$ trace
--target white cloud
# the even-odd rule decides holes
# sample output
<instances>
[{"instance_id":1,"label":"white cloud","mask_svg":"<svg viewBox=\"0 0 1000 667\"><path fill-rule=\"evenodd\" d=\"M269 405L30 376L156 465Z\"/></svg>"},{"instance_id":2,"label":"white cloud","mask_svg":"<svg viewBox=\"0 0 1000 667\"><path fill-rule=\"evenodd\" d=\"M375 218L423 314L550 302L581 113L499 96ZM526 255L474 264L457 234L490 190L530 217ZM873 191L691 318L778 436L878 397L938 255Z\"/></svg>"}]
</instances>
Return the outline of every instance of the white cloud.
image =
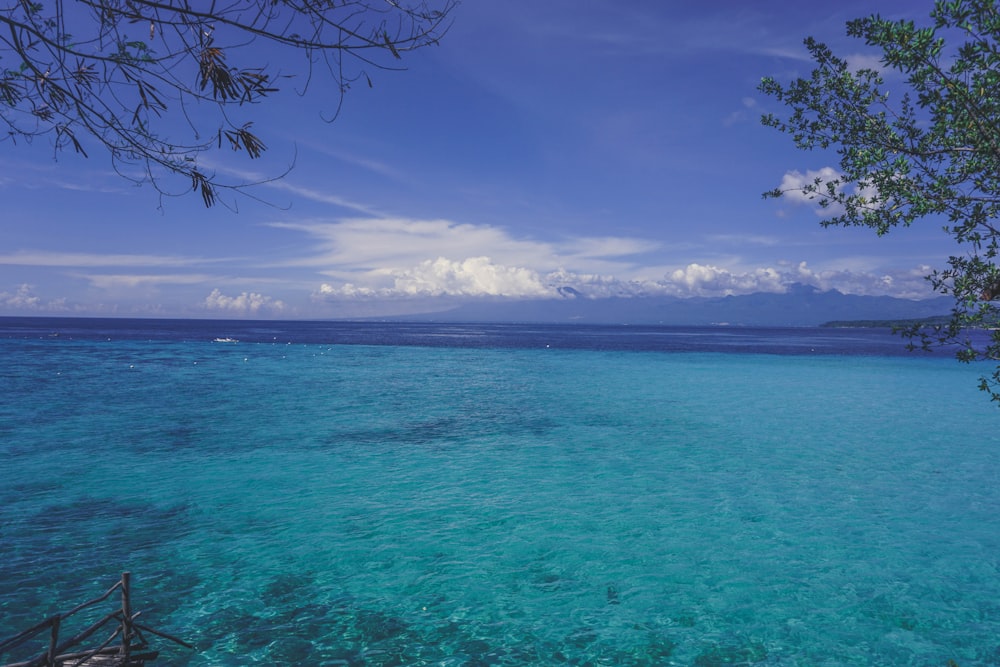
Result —
<instances>
[{"instance_id":1,"label":"white cloud","mask_svg":"<svg viewBox=\"0 0 1000 667\"><path fill-rule=\"evenodd\" d=\"M624 237L583 237L571 240L561 245L560 251L568 258L577 259L625 257L645 253L657 249L661 244L649 240Z\"/></svg>"},{"instance_id":2,"label":"white cloud","mask_svg":"<svg viewBox=\"0 0 1000 667\"><path fill-rule=\"evenodd\" d=\"M824 208L819 205L819 201L827 191L827 184L833 184L837 193L846 192L859 195L866 201L866 205L875 208L887 203L879 200L879 191L872 185L865 185L859 188L857 183L848 184L840 181L843 177L835 168L827 166L817 170L809 170L804 173L794 170L785 173L779 186L783 194L784 199L794 204L804 204L813 206L816 214L825 217L842 214L844 210L841 205L833 203ZM814 186L819 179L819 193L803 191L808 186ZM853 187L853 193L846 188Z\"/></svg>"},{"instance_id":3,"label":"white cloud","mask_svg":"<svg viewBox=\"0 0 1000 667\"><path fill-rule=\"evenodd\" d=\"M812 286L822 291L835 290L845 293L871 296L888 294L900 298L923 299L934 295L925 277L931 271L928 266L918 266L907 269L885 270L857 270L837 269L813 270L805 261L797 264L758 268L743 272L732 272L722 268L694 264L674 272L669 278L675 285L684 287L683 296L708 296L724 294L745 294L755 292L784 292L790 284L800 283Z\"/></svg>"},{"instance_id":4,"label":"white cloud","mask_svg":"<svg viewBox=\"0 0 1000 667\"><path fill-rule=\"evenodd\" d=\"M932 271L929 266L921 265L906 269L887 270L831 269L815 271L807 266L806 262L801 262L788 272L789 282L799 282L812 285L822 290L835 289L844 293L863 295L889 295L900 298L921 299L935 295L925 277Z\"/></svg>"},{"instance_id":5,"label":"white cloud","mask_svg":"<svg viewBox=\"0 0 1000 667\"><path fill-rule=\"evenodd\" d=\"M427 260L412 268L399 271L383 271L392 278L392 287L377 289L360 287L349 283L338 289L328 284L321 285L317 296L361 297L378 296L498 296L519 298L526 297L546 297L555 296L555 292L544 285L535 271L521 267L510 267L494 263L489 257L473 257L458 262L440 257L434 260Z\"/></svg>"},{"instance_id":6,"label":"white cloud","mask_svg":"<svg viewBox=\"0 0 1000 667\"><path fill-rule=\"evenodd\" d=\"M751 116L751 112L755 111L759 107L756 99L749 97L742 97L741 102L743 108L732 112L723 119L723 125L729 127L735 124L748 120Z\"/></svg>"},{"instance_id":7,"label":"white cloud","mask_svg":"<svg viewBox=\"0 0 1000 667\"><path fill-rule=\"evenodd\" d=\"M553 250L544 244L513 239L502 229L484 225L459 224L444 220L414 220L399 218L381 218L377 219L345 219L332 223L324 222L300 224L276 224L277 227L300 230L320 240L322 253L293 263L308 266L327 266L332 270L348 270L382 266L408 267L436 257L463 258L489 254L502 262L509 257L518 257L529 262L551 254Z\"/></svg>"},{"instance_id":8,"label":"white cloud","mask_svg":"<svg viewBox=\"0 0 1000 667\"><path fill-rule=\"evenodd\" d=\"M15 253L0 255L0 265L60 267L141 267L186 266L209 262L225 262L225 259L218 258L210 260L171 256L120 254L98 254L37 251L20 251Z\"/></svg>"},{"instance_id":9,"label":"white cloud","mask_svg":"<svg viewBox=\"0 0 1000 667\"><path fill-rule=\"evenodd\" d=\"M134 288L145 285L160 285L173 284L177 285L198 284L211 280L212 276L201 274L82 274L78 276L88 281L92 286L100 289L113 290L125 288Z\"/></svg>"},{"instance_id":10,"label":"white cloud","mask_svg":"<svg viewBox=\"0 0 1000 667\"><path fill-rule=\"evenodd\" d=\"M352 201L336 195L325 192L321 192L307 187L293 185L283 179L264 181L264 184L269 187L289 192L300 197L324 204L330 204L360 213L370 215L379 215L378 211L367 205Z\"/></svg>"},{"instance_id":11,"label":"white cloud","mask_svg":"<svg viewBox=\"0 0 1000 667\"><path fill-rule=\"evenodd\" d=\"M0 301L5 306L10 308L28 310L36 310L40 309L42 302L40 298L32 293L32 287L27 284L21 284L14 293L0 292Z\"/></svg>"},{"instance_id":12,"label":"white cloud","mask_svg":"<svg viewBox=\"0 0 1000 667\"><path fill-rule=\"evenodd\" d=\"M848 257L834 270L816 271L804 263L748 264L738 257L724 263L691 262L684 265L661 265L658 270L638 258L659 248L658 242L625 237L587 237L550 242L515 238L502 228L434 220L383 219L277 225L285 228L300 230L320 239L320 252L293 263L315 269L326 278L312 293L313 300L328 301L454 297L465 298L559 298L560 288L572 287L585 298L625 297L654 295L713 296L759 292L784 292L791 283L805 283L823 290L834 289L853 294L888 294L911 298L925 298L932 295L922 277L927 271L877 272L877 262L852 262ZM722 241L763 246L774 245L775 239L763 236L730 237L717 235L705 238L714 248ZM831 170L798 175L801 180L836 173Z\"/></svg>"},{"instance_id":13,"label":"white cloud","mask_svg":"<svg viewBox=\"0 0 1000 667\"><path fill-rule=\"evenodd\" d=\"M433 261L425 261L415 268L405 272L395 278L396 289L412 295L430 294L435 295L442 294L479 296L483 295L520 297L527 296L547 296L551 293L541 284L536 273L529 269L494 264L488 257L474 257L458 262L440 257Z\"/></svg>"},{"instance_id":14,"label":"white cloud","mask_svg":"<svg viewBox=\"0 0 1000 667\"><path fill-rule=\"evenodd\" d=\"M312 143L309 147L316 151L347 163L352 166L362 168L398 182L405 181L406 177L396 168L379 160L355 154L342 150L333 148L321 143Z\"/></svg>"},{"instance_id":15,"label":"white cloud","mask_svg":"<svg viewBox=\"0 0 1000 667\"><path fill-rule=\"evenodd\" d=\"M722 244L739 247L749 245L770 247L779 245L784 241L778 237L755 234L712 234L706 236L706 240L713 244Z\"/></svg>"},{"instance_id":16,"label":"white cloud","mask_svg":"<svg viewBox=\"0 0 1000 667\"><path fill-rule=\"evenodd\" d=\"M252 315L261 314L268 312L273 313L283 311L285 307L283 302L261 294L252 292L243 292L236 296L227 296L218 289L214 289L205 299L203 304L206 309L220 311L230 314Z\"/></svg>"},{"instance_id":17,"label":"white cloud","mask_svg":"<svg viewBox=\"0 0 1000 667\"><path fill-rule=\"evenodd\" d=\"M65 299L46 301L35 294L33 286L28 284L20 284L14 292L0 291L0 308L13 312L21 311L40 312L62 312L68 310Z\"/></svg>"},{"instance_id":18,"label":"white cloud","mask_svg":"<svg viewBox=\"0 0 1000 667\"><path fill-rule=\"evenodd\" d=\"M400 218L377 219L347 219L334 222L296 223L275 223L276 227L301 231L319 239L319 253L287 263L296 266L319 268L323 274L346 282L373 281L384 287L392 286L392 280L383 280L387 276L397 277L408 272L422 273L421 267L440 258L455 263L462 263L472 258L489 257L491 263L503 267L523 267L541 273L562 266L572 266L574 270L626 274L636 268L626 258L657 249L659 242L626 237L579 237L553 241L543 241L527 238L516 238L503 228L487 225L477 225L441 220L416 220Z\"/></svg>"},{"instance_id":19,"label":"white cloud","mask_svg":"<svg viewBox=\"0 0 1000 667\"><path fill-rule=\"evenodd\" d=\"M820 195L816 193L805 192L804 188L812 186L819 180L820 193L826 192L826 184L841 180L841 174L835 169L831 167L824 167L818 170L808 170L804 173L794 170L787 172L783 177L779 187L783 194L784 199L794 204L805 204L815 206L817 214L825 215L831 212L831 208L823 209L818 206L817 201ZM836 188L838 192L841 188L838 182Z\"/></svg>"},{"instance_id":20,"label":"white cloud","mask_svg":"<svg viewBox=\"0 0 1000 667\"><path fill-rule=\"evenodd\" d=\"M878 72L882 72L885 67L879 55L875 54L866 54L856 53L848 55L844 58L847 63L849 69L854 72L863 69L872 70Z\"/></svg>"},{"instance_id":21,"label":"white cloud","mask_svg":"<svg viewBox=\"0 0 1000 667\"><path fill-rule=\"evenodd\" d=\"M579 273L562 269L543 274L528 269L495 265L486 257L456 262L441 259L427 262L413 270L398 273L386 272L391 279L390 286L374 287L349 283L338 287L324 282L313 295L316 300L360 300L436 296L531 298L559 298L560 288L571 287L584 298L623 298L645 296L703 297L748 294L758 292L783 293L794 283L810 285L823 291L835 289L845 293L864 295L891 294L898 297L919 299L933 296L924 276L930 271L926 265L898 271L812 270L804 261L794 265L767 266L741 271L734 271L716 266L694 263L670 271L660 279L623 279L608 275Z\"/></svg>"},{"instance_id":22,"label":"white cloud","mask_svg":"<svg viewBox=\"0 0 1000 667\"><path fill-rule=\"evenodd\" d=\"M323 300L327 298L338 299L342 298L347 299L359 298L366 299L372 298L380 296L380 291L369 287L360 287L351 283L346 283L340 287L336 287L327 283L322 283L312 297ZM390 296L387 290L381 290L381 296Z\"/></svg>"},{"instance_id":23,"label":"white cloud","mask_svg":"<svg viewBox=\"0 0 1000 667\"><path fill-rule=\"evenodd\" d=\"M807 63L813 63L812 59L807 51L797 46L777 46L765 45L757 49L756 53L772 57Z\"/></svg>"},{"instance_id":24,"label":"white cloud","mask_svg":"<svg viewBox=\"0 0 1000 667\"><path fill-rule=\"evenodd\" d=\"M681 288L685 296L697 296L743 294L755 292L780 292L785 290L785 282L781 274L773 268L761 268L749 272L737 273L716 267L693 263L675 271L668 277L668 282Z\"/></svg>"},{"instance_id":25,"label":"white cloud","mask_svg":"<svg viewBox=\"0 0 1000 667\"><path fill-rule=\"evenodd\" d=\"M273 174L269 176L259 172L236 168L218 163L203 156L200 163L210 168L215 172L228 175L244 183L255 184L277 190L285 191L302 198L320 203L333 205L365 215L377 216L381 214L371 206L350 200L331 193L293 184L289 174L283 176L276 179Z\"/></svg>"},{"instance_id":26,"label":"white cloud","mask_svg":"<svg viewBox=\"0 0 1000 667\"><path fill-rule=\"evenodd\" d=\"M747 294L755 292L784 292L789 282L797 282L785 272L768 267L742 272L736 272L714 266L692 263L671 271L658 280L622 280L609 276L575 274L564 271L553 272L545 277L545 281L555 290L559 287L571 287L588 298L630 297L663 295L681 297L704 296L721 296L733 294Z\"/></svg>"}]
</instances>

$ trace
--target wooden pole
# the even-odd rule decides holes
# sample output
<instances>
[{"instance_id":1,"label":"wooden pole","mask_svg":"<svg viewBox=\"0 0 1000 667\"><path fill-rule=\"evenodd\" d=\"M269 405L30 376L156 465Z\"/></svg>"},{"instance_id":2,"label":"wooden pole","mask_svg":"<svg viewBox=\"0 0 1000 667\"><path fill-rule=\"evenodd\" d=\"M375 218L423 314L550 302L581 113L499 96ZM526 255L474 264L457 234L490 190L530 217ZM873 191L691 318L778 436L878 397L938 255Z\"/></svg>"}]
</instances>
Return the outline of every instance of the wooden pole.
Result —
<instances>
[{"instance_id":1,"label":"wooden pole","mask_svg":"<svg viewBox=\"0 0 1000 667\"><path fill-rule=\"evenodd\" d=\"M122 645L119 653L127 660L130 654L130 642L132 634L132 614L130 600L130 580L131 576L130 572L123 572L121 581L122 583Z\"/></svg>"},{"instance_id":2,"label":"wooden pole","mask_svg":"<svg viewBox=\"0 0 1000 667\"><path fill-rule=\"evenodd\" d=\"M51 626L50 643L46 658L46 663L47 667L55 667L56 663L55 660L57 653L58 637L61 619L58 614L51 619Z\"/></svg>"}]
</instances>

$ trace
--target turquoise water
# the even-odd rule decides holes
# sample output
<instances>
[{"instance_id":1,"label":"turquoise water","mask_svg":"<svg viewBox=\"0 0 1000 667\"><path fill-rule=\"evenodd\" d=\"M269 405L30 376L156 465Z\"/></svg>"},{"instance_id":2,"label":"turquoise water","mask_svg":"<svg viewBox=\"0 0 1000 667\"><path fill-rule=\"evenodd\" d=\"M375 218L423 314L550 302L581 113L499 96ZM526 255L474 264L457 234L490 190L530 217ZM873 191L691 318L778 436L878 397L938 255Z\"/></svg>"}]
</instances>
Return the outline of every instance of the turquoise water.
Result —
<instances>
[{"instance_id":1,"label":"turquoise water","mask_svg":"<svg viewBox=\"0 0 1000 667\"><path fill-rule=\"evenodd\" d=\"M0 639L107 589L124 569L134 572L135 602L147 624L195 643L194 651L156 642L170 665L943 665L1000 664L1000 414L975 387L979 370L942 358L856 354L778 354L578 349L563 345L555 329L550 347L500 347L381 345L191 340L8 337L0 341Z\"/></svg>"}]
</instances>

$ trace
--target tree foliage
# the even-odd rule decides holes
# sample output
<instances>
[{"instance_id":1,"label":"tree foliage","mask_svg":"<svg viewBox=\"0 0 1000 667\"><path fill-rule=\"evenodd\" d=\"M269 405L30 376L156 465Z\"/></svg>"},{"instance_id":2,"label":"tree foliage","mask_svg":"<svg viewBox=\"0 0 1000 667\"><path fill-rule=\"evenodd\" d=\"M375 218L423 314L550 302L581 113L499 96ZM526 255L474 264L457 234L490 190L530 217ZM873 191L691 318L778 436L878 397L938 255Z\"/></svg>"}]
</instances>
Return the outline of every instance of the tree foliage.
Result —
<instances>
[{"instance_id":1,"label":"tree foliage","mask_svg":"<svg viewBox=\"0 0 1000 667\"><path fill-rule=\"evenodd\" d=\"M916 326L903 330L911 346L958 345L957 357L964 361L1000 359L1000 319L996 300L1000 295L1000 220L1000 12L994 0L936 1L928 25L918 26L913 21L892 21L876 15L848 22L847 34L881 50L881 68L854 69L828 47L810 38L804 42L816 66L810 76L782 85L771 78L764 78L759 89L783 104L786 113L765 115L761 122L791 136L796 146L804 150L831 149L839 156L839 177L828 180L817 179L800 190L826 210L825 225L870 227L879 235L926 218L943 225L958 247L943 266L926 276L936 292L953 295L955 303L949 323L932 327ZM1000 402L1000 367L979 384ZM781 188L765 193L765 197L781 197Z\"/></svg>"},{"instance_id":2,"label":"tree foliage","mask_svg":"<svg viewBox=\"0 0 1000 667\"><path fill-rule=\"evenodd\" d=\"M459 0L116 0L10 0L0 11L0 118L7 131L1 138L15 143L49 136L57 152L68 148L84 156L96 149L107 151L117 172L138 183L150 183L166 195L189 190L199 193L207 207L216 203L221 189L240 189L244 184L225 181L199 163L199 157L212 150L228 149L257 159L267 148L247 117L246 107L271 99L286 82L302 95L309 86L321 86L324 97L333 99L328 120L335 118L346 90L360 79L372 85L367 69L392 69L404 53L436 42L447 29L448 16ZM180 190L169 177L182 177ZM291 74L280 67L294 64Z\"/></svg>"}]
</instances>

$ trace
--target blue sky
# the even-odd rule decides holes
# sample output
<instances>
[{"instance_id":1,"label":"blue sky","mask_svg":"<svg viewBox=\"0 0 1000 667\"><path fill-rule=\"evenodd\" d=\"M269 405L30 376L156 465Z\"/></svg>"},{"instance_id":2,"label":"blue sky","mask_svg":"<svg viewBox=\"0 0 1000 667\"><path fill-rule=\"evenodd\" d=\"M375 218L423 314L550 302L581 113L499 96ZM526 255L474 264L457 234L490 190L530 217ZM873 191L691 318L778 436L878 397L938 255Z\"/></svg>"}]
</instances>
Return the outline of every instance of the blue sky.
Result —
<instances>
[{"instance_id":1,"label":"blue sky","mask_svg":"<svg viewBox=\"0 0 1000 667\"><path fill-rule=\"evenodd\" d=\"M115 175L106 156L92 149L89 158L53 153L45 139L30 145L5 143L0 158L0 315L315 318L391 315L440 309L470 299L557 298L560 286L571 286L588 297L649 295L706 296L783 290L794 281L850 293L922 298L932 296L922 276L945 261L951 249L939 224L921 224L880 239L867 229L821 229L816 211L807 202L762 200L762 191L835 165L834 155L796 151L787 137L758 124L761 113L778 109L755 90L763 75L786 81L811 71L801 39L810 34L859 63L871 62L872 53L843 33L846 20L870 14L923 19L932 8L929 1L794 3L775 0L690 2L651 0L463 0L441 45L406 55L404 72L370 71L374 86L355 85L335 123L322 121L337 101L316 84L301 98L289 88L265 105L242 110L270 149L260 161L220 153L207 158L221 175L264 179L294 167L284 178L252 190L263 203L241 196L234 200L238 213L223 207L205 209L197 196L164 199Z\"/></svg>"}]
</instances>

